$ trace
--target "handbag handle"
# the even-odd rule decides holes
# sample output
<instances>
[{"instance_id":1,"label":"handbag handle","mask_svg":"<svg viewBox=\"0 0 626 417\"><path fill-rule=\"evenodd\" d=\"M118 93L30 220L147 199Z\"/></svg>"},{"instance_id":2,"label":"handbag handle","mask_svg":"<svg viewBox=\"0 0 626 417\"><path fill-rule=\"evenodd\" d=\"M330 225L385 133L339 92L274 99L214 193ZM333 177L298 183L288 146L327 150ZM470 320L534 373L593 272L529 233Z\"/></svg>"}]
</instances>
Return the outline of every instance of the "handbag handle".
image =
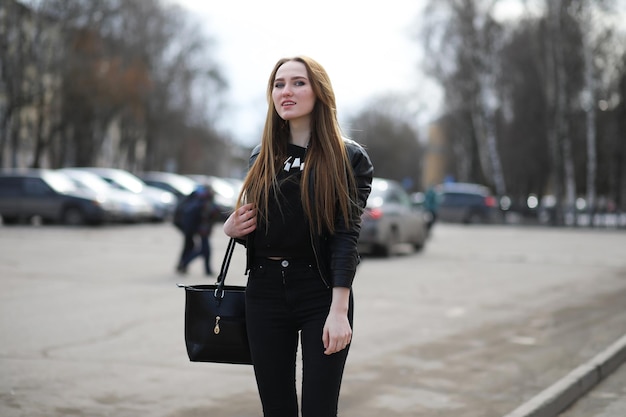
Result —
<instances>
[{"instance_id":1,"label":"handbag handle","mask_svg":"<svg viewBox=\"0 0 626 417\"><path fill-rule=\"evenodd\" d=\"M217 287L215 290L215 297L221 299L224 295L224 289L225 281L234 249L236 243L234 238L230 238L223 261L221 267L220 272L217 278Z\"/></svg>"},{"instance_id":2,"label":"handbag handle","mask_svg":"<svg viewBox=\"0 0 626 417\"><path fill-rule=\"evenodd\" d=\"M228 270L233 253L236 242L234 238L230 238L223 261L221 267L220 272L217 278L216 286L214 293L215 298L220 302L224 295L224 291L225 281ZM193 289L193 287L179 283L176 285L180 288Z\"/></svg>"}]
</instances>

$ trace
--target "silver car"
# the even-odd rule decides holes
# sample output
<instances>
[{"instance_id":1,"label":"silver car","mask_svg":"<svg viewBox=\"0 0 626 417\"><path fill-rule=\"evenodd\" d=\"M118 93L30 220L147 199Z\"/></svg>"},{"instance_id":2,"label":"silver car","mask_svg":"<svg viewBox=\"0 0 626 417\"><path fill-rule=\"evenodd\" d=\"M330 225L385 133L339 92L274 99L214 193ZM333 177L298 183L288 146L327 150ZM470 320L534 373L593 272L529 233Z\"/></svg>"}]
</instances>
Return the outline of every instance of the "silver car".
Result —
<instances>
[{"instance_id":1,"label":"silver car","mask_svg":"<svg viewBox=\"0 0 626 417\"><path fill-rule=\"evenodd\" d=\"M148 185L132 173L121 169L89 167L75 167L76 170L83 170L97 174L107 182L120 189L130 191L147 199L151 204L153 208L153 213L152 220L159 221L164 221L172 216L176 206L177 198L173 193L154 187Z\"/></svg>"},{"instance_id":2,"label":"silver car","mask_svg":"<svg viewBox=\"0 0 626 417\"><path fill-rule=\"evenodd\" d=\"M427 227L427 219L423 209L412 204L409 196L398 182L391 180L379 178L374 178L372 184L372 190L365 209L362 215L362 226L359 241L359 251L387 256L391 255L398 244L410 244L415 250L422 250L428 236Z\"/></svg>"},{"instance_id":3,"label":"silver car","mask_svg":"<svg viewBox=\"0 0 626 417\"><path fill-rule=\"evenodd\" d=\"M88 171L69 168L65 168L57 170L70 178L78 188L86 192L96 195L104 195L108 199L112 201L114 205L115 220L126 222L141 222L149 220L153 217L154 211L151 203L144 197L135 193L115 187L96 174Z\"/></svg>"}]
</instances>

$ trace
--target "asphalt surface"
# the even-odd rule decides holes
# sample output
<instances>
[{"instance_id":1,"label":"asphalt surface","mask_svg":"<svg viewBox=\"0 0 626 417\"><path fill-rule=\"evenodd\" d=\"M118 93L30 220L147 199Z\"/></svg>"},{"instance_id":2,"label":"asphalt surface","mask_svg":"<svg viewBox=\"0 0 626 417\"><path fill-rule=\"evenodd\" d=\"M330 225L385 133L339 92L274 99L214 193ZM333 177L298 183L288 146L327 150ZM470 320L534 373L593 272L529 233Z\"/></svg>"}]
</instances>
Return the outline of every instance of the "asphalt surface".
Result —
<instances>
[{"instance_id":1,"label":"asphalt surface","mask_svg":"<svg viewBox=\"0 0 626 417\"><path fill-rule=\"evenodd\" d=\"M356 308L354 337L342 388L341 417L424 416L502 417L530 403L584 365L590 363L626 334L626 260L624 231L446 225L438 224L423 253L401 253L392 259L364 258L355 283ZM203 276L200 261L192 265L186 277L173 272L182 239L170 224L91 228L37 227L0 227L0 417L60 416L259 417L261 413L251 366L189 363L186 356L183 338L184 291L174 285L212 282ZM624 417L624 366L603 377L565 413L565 417ZM244 283L242 247L237 249L231 266L230 283ZM227 241L217 226L212 237L216 270Z\"/></svg>"}]
</instances>

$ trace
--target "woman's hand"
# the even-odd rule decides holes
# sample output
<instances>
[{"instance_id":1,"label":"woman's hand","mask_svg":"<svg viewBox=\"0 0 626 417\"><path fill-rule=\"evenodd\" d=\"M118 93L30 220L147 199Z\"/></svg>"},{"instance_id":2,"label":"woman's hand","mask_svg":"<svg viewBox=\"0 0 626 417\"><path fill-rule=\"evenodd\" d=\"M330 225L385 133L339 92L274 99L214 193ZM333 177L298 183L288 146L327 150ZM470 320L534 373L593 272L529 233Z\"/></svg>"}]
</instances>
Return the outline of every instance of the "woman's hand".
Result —
<instances>
[{"instance_id":1,"label":"woman's hand","mask_svg":"<svg viewBox=\"0 0 626 417\"><path fill-rule=\"evenodd\" d=\"M324 354L329 355L338 352L344 349L351 343L352 331L348 318L348 311L350 288L335 287L333 290L333 299L330 310L323 329L322 341L325 349Z\"/></svg>"},{"instance_id":2,"label":"woman's hand","mask_svg":"<svg viewBox=\"0 0 626 417\"><path fill-rule=\"evenodd\" d=\"M251 202L242 206L231 214L224 223L223 228L226 235L232 238L241 238L247 235L256 229L256 210Z\"/></svg>"}]
</instances>

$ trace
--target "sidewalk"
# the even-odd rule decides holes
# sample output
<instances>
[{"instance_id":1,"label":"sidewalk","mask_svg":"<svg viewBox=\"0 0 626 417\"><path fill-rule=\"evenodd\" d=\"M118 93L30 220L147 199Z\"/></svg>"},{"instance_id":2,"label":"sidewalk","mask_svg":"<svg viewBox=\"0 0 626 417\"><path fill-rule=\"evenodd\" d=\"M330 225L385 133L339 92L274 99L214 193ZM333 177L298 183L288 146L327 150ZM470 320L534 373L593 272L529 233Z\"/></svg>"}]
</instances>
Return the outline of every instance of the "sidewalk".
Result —
<instances>
[{"instance_id":1,"label":"sidewalk","mask_svg":"<svg viewBox=\"0 0 626 417\"><path fill-rule=\"evenodd\" d=\"M622 417L626 416L626 365L622 364L614 373L610 375L594 389L579 400L568 410L559 417Z\"/></svg>"},{"instance_id":2,"label":"sidewalk","mask_svg":"<svg viewBox=\"0 0 626 417\"><path fill-rule=\"evenodd\" d=\"M626 413L626 367L621 366L626 360L626 334L609 347L587 362L575 369L563 378L504 417L624 417Z\"/></svg>"}]
</instances>

